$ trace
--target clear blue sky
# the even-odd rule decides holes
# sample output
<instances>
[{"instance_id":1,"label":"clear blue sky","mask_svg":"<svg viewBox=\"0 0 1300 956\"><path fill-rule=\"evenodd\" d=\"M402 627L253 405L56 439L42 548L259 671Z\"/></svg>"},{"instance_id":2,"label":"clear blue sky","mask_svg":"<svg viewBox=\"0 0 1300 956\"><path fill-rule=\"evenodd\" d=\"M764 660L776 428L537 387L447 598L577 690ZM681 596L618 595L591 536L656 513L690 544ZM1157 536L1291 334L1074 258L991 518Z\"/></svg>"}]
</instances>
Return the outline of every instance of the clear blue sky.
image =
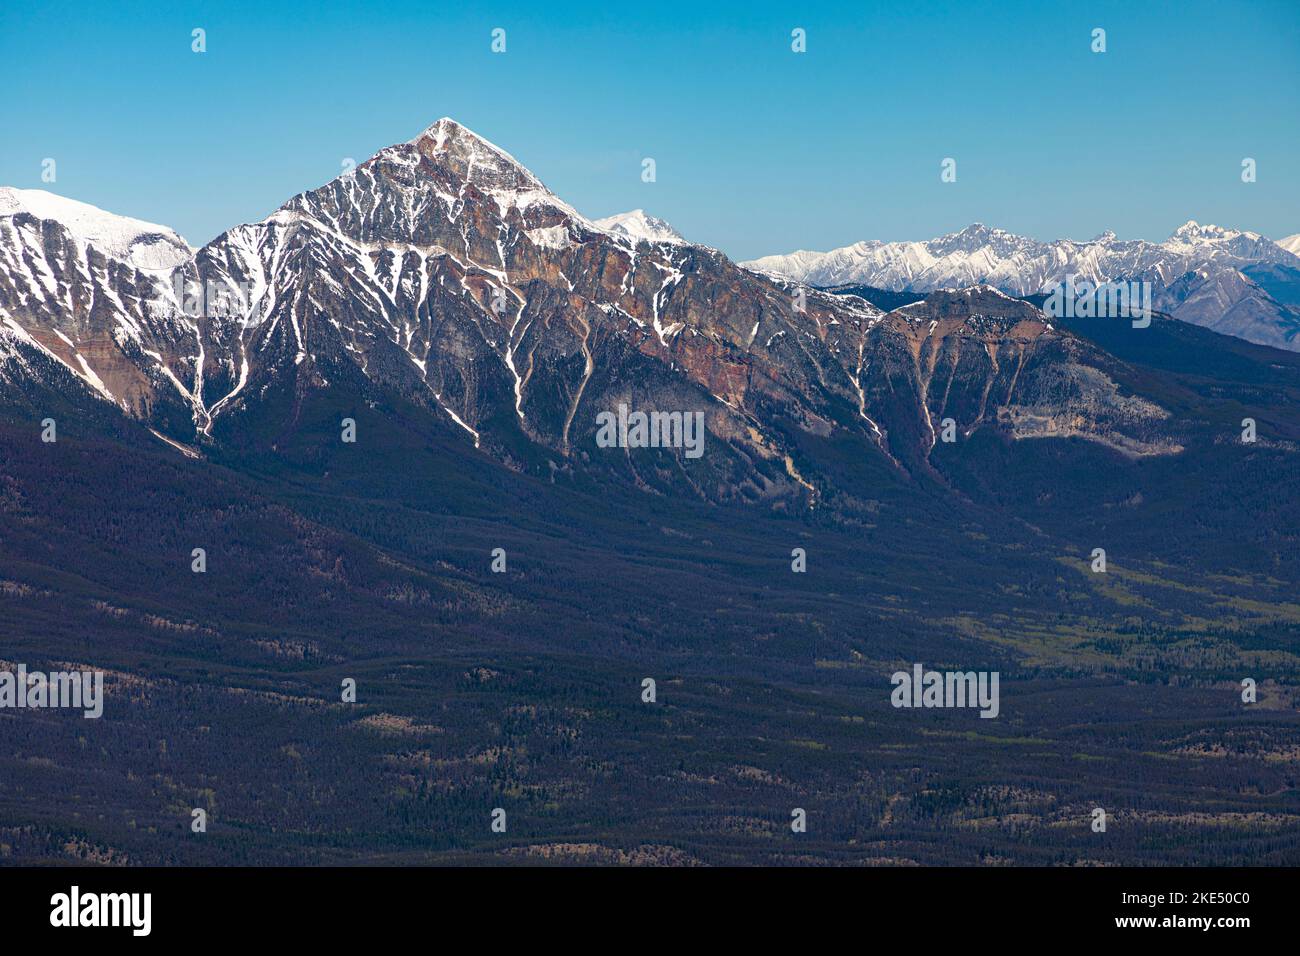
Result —
<instances>
[{"instance_id":1,"label":"clear blue sky","mask_svg":"<svg viewBox=\"0 0 1300 956\"><path fill-rule=\"evenodd\" d=\"M1124 237L1162 239L1186 218L1253 229L1276 238L1300 231L1300 1L934 3L917 0L841 3L620 3L258 2L164 3L7 0L1 4L0 184L48 189L121 213L168 224L199 245L233 224L262 218L295 193L332 179L346 156L359 161L448 114L514 154L565 199L593 218L639 206L738 259L799 248L825 249L866 238L927 238L979 221L1041 238L1089 238L1109 227ZM957 183L940 183L942 158L957 158ZM808 53L789 50L793 27L807 29ZM507 53L490 52L492 28L507 29ZM1092 28L1107 29L1107 53L1090 52ZM57 159L57 183L41 185L43 158ZM1241 183L1241 159L1258 162L1258 182ZM641 158L657 161L658 182L641 182ZM194 27L207 30L207 53L190 52Z\"/></svg>"}]
</instances>

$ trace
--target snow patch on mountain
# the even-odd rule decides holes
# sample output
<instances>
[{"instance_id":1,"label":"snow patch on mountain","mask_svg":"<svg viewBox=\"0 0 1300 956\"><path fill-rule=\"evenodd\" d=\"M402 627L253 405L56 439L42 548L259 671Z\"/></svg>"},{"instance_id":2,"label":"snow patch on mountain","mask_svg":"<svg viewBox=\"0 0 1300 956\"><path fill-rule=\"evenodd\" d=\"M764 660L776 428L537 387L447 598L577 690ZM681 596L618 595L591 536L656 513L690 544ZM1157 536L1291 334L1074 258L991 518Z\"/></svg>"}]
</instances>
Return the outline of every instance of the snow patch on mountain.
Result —
<instances>
[{"instance_id":1,"label":"snow patch on mountain","mask_svg":"<svg viewBox=\"0 0 1300 956\"><path fill-rule=\"evenodd\" d=\"M0 218L11 218L25 213L39 220L49 220L59 223L75 238L92 246L104 255L143 269L162 270L179 266L193 258L193 251L183 238L167 227L107 212L92 205L63 197L43 190L0 187Z\"/></svg>"},{"instance_id":2,"label":"snow patch on mountain","mask_svg":"<svg viewBox=\"0 0 1300 956\"><path fill-rule=\"evenodd\" d=\"M649 215L642 209L637 209L596 220L593 225L607 232L633 241L664 242L676 245L686 244L686 240L666 221Z\"/></svg>"},{"instance_id":3,"label":"snow patch on mountain","mask_svg":"<svg viewBox=\"0 0 1300 956\"><path fill-rule=\"evenodd\" d=\"M567 248L572 244L567 225L553 226L527 230L526 233L531 241L536 245L543 248L554 250L559 250Z\"/></svg>"},{"instance_id":4,"label":"snow patch on mountain","mask_svg":"<svg viewBox=\"0 0 1300 956\"><path fill-rule=\"evenodd\" d=\"M1259 234L1241 230L1226 229L1212 224L1201 224L1193 220L1189 220L1171 234L1166 245L1197 245L1227 241L1242 236L1255 240L1261 238Z\"/></svg>"}]
</instances>

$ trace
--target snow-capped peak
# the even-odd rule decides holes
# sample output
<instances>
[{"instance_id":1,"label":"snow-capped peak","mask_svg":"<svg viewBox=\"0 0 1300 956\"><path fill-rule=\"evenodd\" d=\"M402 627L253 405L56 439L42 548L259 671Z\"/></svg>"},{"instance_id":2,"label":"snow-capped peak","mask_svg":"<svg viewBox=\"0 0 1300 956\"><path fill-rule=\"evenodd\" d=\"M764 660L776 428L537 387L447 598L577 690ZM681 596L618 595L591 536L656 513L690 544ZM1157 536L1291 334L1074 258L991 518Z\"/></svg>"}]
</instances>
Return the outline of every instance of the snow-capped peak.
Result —
<instances>
[{"instance_id":1,"label":"snow-capped peak","mask_svg":"<svg viewBox=\"0 0 1300 956\"><path fill-rule=\"evenodd\" d=\"M1190 243L1213 242L1229 240L1242 236L1252 239L1259 239L1258 235L1247 231L1227 229L1211 224L1201 224L1193 220L1188 220L1171 234L1169 241L1173 242Z\"/></svg>"},{"instance_id":2,"label":"snow-capped peak","mask_svg":"<svg viewBox=\"0 0 1300 956\"><path fill-rule=\"evenodd\" d=\"M981 222L975 222L957 232L947 234L943 239L966 239L976 241L984 240L991 235L1002 234L1003 230L990 227Z\"/></svg>"},{"instance_id":3,"label":"snow-capped peak","mask_svg":"<svg viewBox=\"0 0 1300 956\"><path fill-rule=\"evenodd\" d=\"M63 197L43 190L0 187L0 219L13 217L25 213L37 219L57 222L78 240L95 248L104 255L143 269L170 269L193 258L193 250L178 233L167 227L107 212L92 205Z\"/></svg>"},{"instance_id":4,"label":"snow-capped peak","mask_svg":"<svg viewBox=\"0 0 1300 956\"><path fill-rule=\"evenodd\" d=\"M1300 256L1300 232L1277 241L1277 245L1294 255Z\"/></svg>"},{"instance_id":5,"label":"snow-capped peak","mask_svg":"<svg viewBox=\"0 0 1300 956\"><path fill-rule=\"evenodd\" d=\"M597 220L593 224L607 232L636 241L663 242L674 244L685 244L686 240L666 221L649 215L641 208Z\"/></svg>"}]
</instances>

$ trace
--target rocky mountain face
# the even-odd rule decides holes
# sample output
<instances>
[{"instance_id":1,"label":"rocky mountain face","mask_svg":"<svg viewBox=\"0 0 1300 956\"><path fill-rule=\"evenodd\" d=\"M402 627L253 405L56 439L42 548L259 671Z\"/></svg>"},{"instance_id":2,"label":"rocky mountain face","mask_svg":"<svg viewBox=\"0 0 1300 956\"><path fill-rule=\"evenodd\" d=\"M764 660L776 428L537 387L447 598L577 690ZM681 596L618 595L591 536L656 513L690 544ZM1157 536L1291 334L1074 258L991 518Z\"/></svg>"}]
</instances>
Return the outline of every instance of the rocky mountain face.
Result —
<instances>
[{"instance_id":1,"label":"rocky mountain face","mask_svg":"<svg viewBox=\"0 0 1300 956\"><path fill-rule=\"evenodd\" d=\"M985 283L1018 297L1047 290L1068 280L1093 282L1150 281L1155 307L1178 318L1253 342L1300 350L1300 311L1293 303L1293 291L1300 286L1300 258L1290 249L1257 234L1188 221L1162 243L1120 240L1109 231L1086 243L1069 240L1043 242L979 224L927 242L861 242L825 253L804 251L764 257L742 265L824 287L857 283L894 291L929 291ZM1252 270L1267 270L1272 282L1260 282Z\"/></svg>"},{"instance_id":2,"label":"rocky mountain face","mask_svg":"<svg viewBox=\"0 0 1300 956\"><path fill-rule=\"evenodd\" d=\"M57 367L68 369L97 394L135 417L152 421L179 407L198 409L192 393L201 379L203 364L200 329L178 306L171 278L192 267L193 251L176 233L164 227L105 213L93 207L40 191L0 188L0 376L18 391L33 380L63 387Z\"/></svg>"},{"instance_id":3,"label":"rocky mountain face","mask_svg":"<svg viewBox=\"0 0 1300 956\"><path fill-rule=\"evenodd\" d=\"M947 441L954 443L985 427L997 428L1014 439L1079 437L1096 442L1128 456L1176 454L1182 450L1168 412L1152 400L1123 392L1111 376L1120 363L1087 341L1052 327L1035 308L985 286L960 291L933 293L920 302L893 311L874 327L861 344L862 355L872 357L859 375L865 415L894 423L894 429L907 429L901 442L896 437L889 445L898 455L928 454L942 438L945 419L949 423ZM918 414L901 414L897 403L914 402Z\"/></svg>"},{"instance_id":4,"label":"rocky mountain face","mask_svg":"<svg viewBox=\"0 0 1300 956\"><path fill-rule=\"evenodd\" d=\"M928 244L861 244L829 263L804 262L798 270L811 282L846 278L871 254L902 283L958 284L1000 278L885 313L858 297L827 294L782 277L739 268L717 251L693 244L642 211L592 222L556 196L511 156L448 118L408 142L393 145L324 187L297 195L262 222L237 226L195 252L171 231L42 194L5 189L0 200L0 378L37 410L48 393L80 388L194 455L211 446L274 445L324 395L343 408L414 409L470 445L514 468L544 475L597 474L642 488L719 501L760 501L807 507L836 482L813 449L838 443L904 476L928 474L935 445L989 429L1008 439L1075 437L1132 457L1177 454L1182 447L1181 427L1158 400L1116 385L1125 363L994 287L1037 288L1054 272L1031 262L1029 242L983 227ZM602 415L699 416L707 453L690 456L670 432L640 448L635 422L612 445L597 434ZM1122 256L1137 269L1143 245L1103 239L1072 251L1095 278L1110 272L1104 256ZM1189 249L1209 242L1234 259L1268 253L1265 239L1198 231L1179 238ZM1172 266L1162 273L1181 303L1198 303L1206 288ZM1248 295L1231 294L1233 327L1249 325ZM966 262L959 275L936 265Z\"/></svg>"}]
</instances>

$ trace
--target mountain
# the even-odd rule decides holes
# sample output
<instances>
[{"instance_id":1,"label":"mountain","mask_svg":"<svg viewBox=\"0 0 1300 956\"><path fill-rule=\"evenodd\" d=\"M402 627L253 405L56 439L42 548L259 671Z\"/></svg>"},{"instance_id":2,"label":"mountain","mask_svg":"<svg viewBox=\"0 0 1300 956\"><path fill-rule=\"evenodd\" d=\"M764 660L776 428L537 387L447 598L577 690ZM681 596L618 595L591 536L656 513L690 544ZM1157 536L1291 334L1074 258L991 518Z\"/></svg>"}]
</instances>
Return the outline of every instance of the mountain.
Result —
<instances>
[{"instance_id":1,"label":"mountain","mask_svg":"<svg viewBox=\"0 0 1300 956\"><path fill-rule=\"evenodd\" d=\"M241 430L231 419L263 417L256 406L349 381L361 394L375 388L438 411L490 455L547 473L571 459L649 488L671 488L706 497L787 497L805 492L783 453L782 423L852 399L845 377L822 386L819 366L834 364L817 323L832 307L859 325L874 311L822 295L805 314L775 285L736 268L716 251L689 245L641 242L619 231L602 229L559 200L508 154L450 120L441 120L412 141L383 150L344 178L295 198L264 222L231 230L198 252L195 265L203 283L250 288L248 316L210 326L204 353L218 357L205 374L201 432L219 439ZM670 453L655 454L651 468L638 468L626 454L603 452L596 445L597 414L620 408L703 415L714 450L687 474ZM804 343L798 350L763 351L754 343L782 331ZM761 402L771 403L771 417L754 414Z\"/></svg>"},{"instance_id":2,"label":"mountain","mask_svg":"<svg viewBox=\"0 0 1300 956\"><path fill-rule=\"evenodd\" d=\"M1188 221L1162 243L1119 239L1109 231L1087 242L1068 240L1042 242L978 224L928 242L861 242L825 253L803 251L757 259L742 265L821 286L860 284L896 291L927 291L986 283L1017 297L1039 292L1072 278L1091 282L1146 281L1152 284L1154 306L1178 318L1253 342L1300 350L1300 311L1286 294L1280 300L1269 287L1280 284L1276 276L1260 281L1251 270L1282 272L1280 283L1289 286L1300 276L1300 257L1258 234Z\"/></svg>"},{"instance_id":3,"label":"mountain","mask_svg":"<svg viewBox=\"0 0 1300 956\"><path fill-rule=\"evenodd\" d=\"M673 244L683 244L687 241L666 221L647 215L643 209L637 209L594 221L598 227L635 241L662 242Z\"/></svg>"},{"instance_id":4,"label":"mountain","mask_svg":"<svg viewBox=\"0 0 1300 956\"><path fill-rule=\"evenodd\" d=\"M687 243L665 223L638 211L598 221L587 220L508 153L447 117L407 142L388 147L337 180L294 197L263 221L234 227L196 251L170 231L42 193L8 190L0 226L0 305L6 330L6 378L19 393L23 374L45 395L73 380L190 455L219 448L274 449L311 405L325 399L350 410L414 408L436 426L517 471L605 478L650 491L805 508L827 495L853 495L808 446L810 439L857 442L884 470L927 477L942 418L952 415L965 436L989 428L1014 440L1073 436L1130 456L1178 454L1187 429L1154 397L1125 394L1116 383L1126 364L995 286L1031 291L1070 267L1100 278L1117 255L1136 270L1147 245L1102 237L1090 244L1054 243L1055 266L1038 243L979 226L928 244L861 244L800 267L815 279L836 278L882 262L894 285L964 284L886 313L856 295L829 295L776 276L736 267L718 251ZM1176 296L1183 310L1226 310L1216 324L1241 333L1273 302L1239 272L1216 267L1213 280L1167 268L1164 296ZM657 446L641 458L600 443L602 415L699 418L708 456ZM1163 248L1186 257L1261 261L1271 253L1279 270L1293 257L1257 236L1188 223Z\"/></svg>"},{"instance_id":5,"label":"mountain","mask_svg":"<svg viewBox=\"0 0 1300 956\"><path fill-rule=\"evenodd\" d=\"M201 378L202 351L197 328L179 309L160 307L160 303L176 304L176 291L170 280L192 266L194 253L181 237L168 228L116 215L42 191L0 188L0 320L7 330L0 344L0 376L13 383L16 367L38 378L47 377L50 362L61 364L99 395L135 416L160 420L169 414L183 414L196 403L190 391Z\"/></svg>"},{"instance_id":6,"label":"mountain","mask_svg":"<svg viewBox=\"0 0 1300 956\"><path fill-rule=\"evenodd\" d=\"M1277 245L1294 255L1300 255L1300 232L1277 241Z\"/></svg>"}]
</instances>

